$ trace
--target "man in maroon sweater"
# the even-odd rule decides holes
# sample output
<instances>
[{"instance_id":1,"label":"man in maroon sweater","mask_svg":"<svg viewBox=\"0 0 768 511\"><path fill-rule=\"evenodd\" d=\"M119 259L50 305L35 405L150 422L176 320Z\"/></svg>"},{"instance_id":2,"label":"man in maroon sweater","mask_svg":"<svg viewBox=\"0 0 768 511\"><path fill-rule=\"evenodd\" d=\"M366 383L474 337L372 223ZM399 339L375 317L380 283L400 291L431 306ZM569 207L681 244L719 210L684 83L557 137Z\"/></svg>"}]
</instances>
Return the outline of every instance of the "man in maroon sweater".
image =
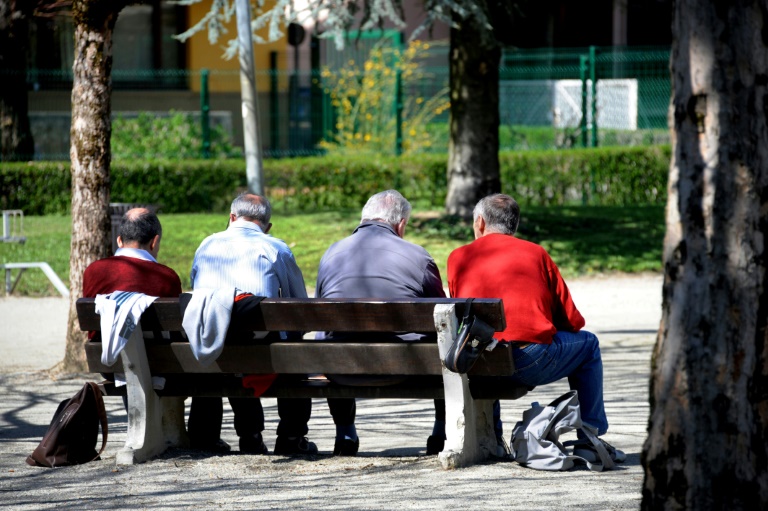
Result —
<instances>
[{"instance_id":1,"label":"man in maroon sweater","mask_svg":"<svg viewBox=\"0 0 768 511\"><path fill-rule=\"evenodd\" d=\"M503 298L507 328L493 337L511 345L516 370L513 375L499 379L496 384L503 385L507 382L532 386L544 385L567 377L571 388L578 391L582 420L602 436L608 428L603 396L603 368L598 339L593 333L583 330L585 320L576 308L566 284L548 253L541 246L515 237L520 217L520 208L512 197L500 193L480 199L473 212L475 241L452 252L447 261L449 291L452 297ZM597 453L587 440L574 450L575 454L596 462ZM626 455L603 441L614 461L623 461Z\"/></svg>"},{"instance_id":2,"label":"man in maroon sweater","mask_svg":"<svg viewBox=\"0 0 768 511\"><path fill-rule=\"evenodd\" d=\"M150 296L167 297L177 297L181 292L181 281L174 270L157 262L156 258L159 251L162 232L159 220L155 214L144 208L134 208L124 214L118 233L118 249L114 256L99 260L88 266L83 274L83 297L94 297L98 294L106 294L117 290L124 291L140 292Z\"/></svg>"},{"instance_id":3,"label":"man in maroon sweater","mask_svg":"<svg viewBox=\"0 0 768 511\"><path fill-rule=\"evenodd\" d=\"M146 208L134 208L125 213L118 231L117 243L119 247L114 256L96 261L87 267L83 276L83 297L94 298L98 294L106 294L116 291L140 292L149 296L166 297L177 297L182 293L180 278L173 269L157 262L162 232L161 225L157 216ZM229 444L220 439L202 446L193 440L193 447L225 452L230 450ZM212 431L214 439L219 436Z\"/></svg>"}]
</instances>

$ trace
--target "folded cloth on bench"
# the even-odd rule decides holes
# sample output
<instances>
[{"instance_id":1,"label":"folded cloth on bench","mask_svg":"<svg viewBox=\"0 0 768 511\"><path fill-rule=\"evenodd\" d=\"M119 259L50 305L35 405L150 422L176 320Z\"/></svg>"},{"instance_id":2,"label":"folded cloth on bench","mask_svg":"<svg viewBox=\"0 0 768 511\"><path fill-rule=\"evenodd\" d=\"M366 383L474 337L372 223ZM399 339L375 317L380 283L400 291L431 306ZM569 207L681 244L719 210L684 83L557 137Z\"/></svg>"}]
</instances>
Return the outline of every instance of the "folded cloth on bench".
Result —
<instances>
[{"instance_id":1,"label":"folded cloth on bench","mask_svg":"<svg viewBox=\"0 0 768 511\"><path fill-rule=\"evenodd\" d=\"M121 291L115 291L108 294L98 294L95 299L95 312L100 315L100 323L102 335L102 352L101 359L103 364L110 366L116 362L117 358L135 329L143 313L149 305L158 298L141 293Z\"/></svg>"},{"instance_id":2,"label":"folded cloth on bench","mask_svg":"<svg viewBox=\"0 0 768 511\"><path fill-rule=\"evenodd\" d=\"M231 318L236 288L229 287L220 289L200 288L195 290L189 295L182 295L182 297L191 296L185 308L182 304L182 326L187 336L193 355L204 367L212 364L219 356L223 349Z\"/></svg>"}]
</instances>

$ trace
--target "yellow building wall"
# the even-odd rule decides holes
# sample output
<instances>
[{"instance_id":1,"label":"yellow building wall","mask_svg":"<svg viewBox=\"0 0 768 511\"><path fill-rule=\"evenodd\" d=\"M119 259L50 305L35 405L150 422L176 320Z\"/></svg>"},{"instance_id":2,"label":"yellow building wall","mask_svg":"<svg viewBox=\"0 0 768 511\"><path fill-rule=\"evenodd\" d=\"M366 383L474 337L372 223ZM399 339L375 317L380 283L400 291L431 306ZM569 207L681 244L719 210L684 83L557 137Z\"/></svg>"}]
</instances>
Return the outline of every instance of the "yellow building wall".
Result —
<instances>
[{"instance_id":1,"label":"yellow building wall","mask_svg":"<svg viewBox=\"0 0 768 511\"><path fill-rule=\"evenodd\" d=\"M223 55L229 40L237 37L236 21L234 15L231 21L226 27L227 32L221 35L218 42L214 45L209 42L207 29L202 30L187 40L185 44L186 48L187 68L192 71L209 69L209 92L240 92L239 69L239 61L237 56L229 60L225 59ZM288 47L287 40L284 36L275 42L260 44L254 44L254 62L256 73L256 84L258 92L268 92L270 85L268 72L270 68L270 51L285 52ZM207 2L200 2L187 7L187 27L191 26L205 16L209 10L211 4ZM200 79L191 78L190 89L194 91L200 91ZM264 27L258 33L265 41L268 37L268 27ZM284 59L278 59L278 69L284 70ZM266 1L267 6L272 2Z\"/></svg>"}]
</instances>

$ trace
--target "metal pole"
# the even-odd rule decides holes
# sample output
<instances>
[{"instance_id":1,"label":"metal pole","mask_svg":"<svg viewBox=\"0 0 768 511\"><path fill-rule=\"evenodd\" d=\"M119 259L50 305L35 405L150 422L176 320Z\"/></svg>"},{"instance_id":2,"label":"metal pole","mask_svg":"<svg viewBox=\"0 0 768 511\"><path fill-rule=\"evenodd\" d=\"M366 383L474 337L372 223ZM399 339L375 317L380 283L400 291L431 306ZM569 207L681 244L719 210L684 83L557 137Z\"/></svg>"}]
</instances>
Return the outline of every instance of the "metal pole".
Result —
<instances>
[{"instance_id":1,"label":"metal pole","mask_svg":"<svg viewBox=\"0 0 768 511\"><path fill-rule=\"evenodd\" d=\"M580 59L580 64L579 68L580 72L580 77L582 89L581 90L582 94L581 101L581 118L580 122L581 134L581 141L582 147L587 147L588 143L588 115L587 111L588 105L587 70L587 56L581 54Z\"/></svg>"},{"instance_id":2,"label":"metal pole","mask_svg":"<svg viewBox=\"0 0 768 511\"><path fill-rule=\"evenodd\" d=\"M201 106L201 119L202 141L202 157L206 159L210 158L211 139L210 132L210 124L209 113L210 109L209 100L209 71L206 69L201 69L201 90L200 94Z\"/></svg>"},{"instance_id":3,"label":"metal pole","mask_svg":"<svg viewBox=\"0 0 768 511\"><path fill-rule=\"evenodd\" d=\"M269 121L270 131L270 147L272 151L272 156L279 154L280 147L279 132L279 106L278 83L278 66L277 59L278 55L276 51L270 51L270 117Z\"/></svg>"},{"instance_id":4,"label":"metal pole","mask_svg":"<svg viewBox=\"0 0 768 511\"><path fill-rule=\"evenodd\" d=\"M256 86L251 25L250 0L236 0L236 10L239 52L241 95L247 182L249 192L256 194L263 195L264 191L261 145L258 128L258 106L256 94Z\"/></svg>"},{"instance_id":5,"label":"metal pole","mask_svg":"<svg viewBox=\"0 0 768 511\"><path fill-rule=\"evenodd\" d=\"M396 73L395 82L395 113L396 129L395 154L399 157L402 153L403 146L402 135L403 111L402 88L402 70L399 61ZM402 59L402 55L404 39L404 35L401 31L397 36L398 49L400 57L398 58Z\"/></svg>"},{"instance_id":6,"label":"metal pole","mask_svg":"<svg viewBox=\"0 0 768 511\"><path fill-rule=\"evenodd\" d=\"M294 62L293 71L290 76L289 95L290 99L289 120L290 131L289 138L289 143L290 149L295 150L299 149L299 135L298 131L299 127L298 110L298 77L299 55L298 44L294 46Z\"/></svg>"},{"instance_id":7,"label":"metal pole","mask_svg":"<svg viewBox=\"0 0 768 511\"><path fill-rule=\"evenodd\" d=\"M590 46L589 51L590 74L592 98L591 107L592 124L591 137L591 147L597 147L598 143L597 105L597 94L596 63L596 46Z\"/></svg>"},{"instance_id":8,"label":"metal pole","mask_svg":"<svg viewBox=\"0 0 768 511\"><path fill-rule=\"evenodd\" d=\"M324 116L323 88L321 83L320 60L320 39L316 36L312 34L310 47L311 49L311 71L312 75L311 98L311 108L312 136L311 141L313 149L322 138L324 133L324 127L322 123Z\"/></svg>"}]
</instances>

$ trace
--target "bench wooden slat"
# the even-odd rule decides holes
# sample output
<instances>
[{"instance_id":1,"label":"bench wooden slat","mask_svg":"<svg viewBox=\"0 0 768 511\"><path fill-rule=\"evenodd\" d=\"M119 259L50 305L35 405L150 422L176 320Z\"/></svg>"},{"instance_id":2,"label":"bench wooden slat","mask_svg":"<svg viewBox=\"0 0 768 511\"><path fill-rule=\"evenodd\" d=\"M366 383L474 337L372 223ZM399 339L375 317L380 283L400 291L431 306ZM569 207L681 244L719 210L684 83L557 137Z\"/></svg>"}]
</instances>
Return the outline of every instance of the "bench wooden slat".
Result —
<instances>
[{"instance_id":1,"label":"bench wooden slat","mask_svg":"<svg viewBox=\"0 0 768 511\"><path fill-rule=\"evenodd\" d=\"M364 332L379 331L434 332L434 304L456 304L457 314L462 315L465 301L461 299L417 299L384 301L364 299L349 300L313 299L264 299L243 326L254 331L354 331ZM178 298L158 298L142 316L142 326L147 330L182 331L182 318L178 304ZM502 301L498 299L476 299L472 306L472 312L498 331L506 329ZM94 298L80 298L76 303L81 330L100 331L100 316L95 313Z\"/></svg>"},{"instance_id":2,"label":"bench wooden slat","mask_svg":"<svg viewBox=\"0 0 768 511\"><path fill-rule=\"evenodd\" d=\"M185 373L194 374L217 373L250 374L309 374L313 373L363 375L441 375L441 365L437 343L340 343L325 341L308 342L279 342L268 345L227 345L215 363L205 369L196 362L188 343L172 343L165 345L147 345L146 349L152 374L174 374ZM514 367L510 349L500 346L490 352L485 352L469 374L473 375L490 375L511 374ZM86 344L86 353L90 372L123 372L120 360L113 366L106 366L101 363L101 343Z\"/></svg>"}]
</instances>

